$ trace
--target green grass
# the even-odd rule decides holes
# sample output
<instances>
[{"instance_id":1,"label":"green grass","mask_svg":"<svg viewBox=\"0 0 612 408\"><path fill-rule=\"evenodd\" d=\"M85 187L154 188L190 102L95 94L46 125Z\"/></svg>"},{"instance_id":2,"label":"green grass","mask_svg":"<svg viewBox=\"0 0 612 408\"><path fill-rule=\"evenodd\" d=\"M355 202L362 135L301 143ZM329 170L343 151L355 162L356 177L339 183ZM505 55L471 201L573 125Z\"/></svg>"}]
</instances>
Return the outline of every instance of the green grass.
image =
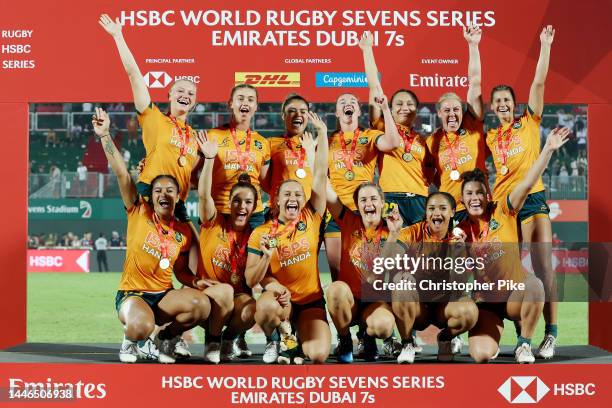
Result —
<instances>
[{"instance_id":1,"label":"green grass","mask_svg":"<svg viewBox=\"0 0 612 408\"><path fill-rule=\"evenodd\" d=\"M114 307L115 295L120 277L120 273L91 273L87 274L49 273L29 273L28 277L27 320L28 342L68 343L118 343L123 336L121 325L118 321ZM560 340L563 345L582 345L588 343L588 302L561 302L559 306L559 330ZM514 326L507 320L501 344L514 344L516 340ZM575 277L565 280L566 294L571 290L576 291L580 284ZM533 343L539 343L542 336L544 323L541 318ZM322 274L321 279L324 286L330 282L329 274Z\"/></svg>"}]
</instances>

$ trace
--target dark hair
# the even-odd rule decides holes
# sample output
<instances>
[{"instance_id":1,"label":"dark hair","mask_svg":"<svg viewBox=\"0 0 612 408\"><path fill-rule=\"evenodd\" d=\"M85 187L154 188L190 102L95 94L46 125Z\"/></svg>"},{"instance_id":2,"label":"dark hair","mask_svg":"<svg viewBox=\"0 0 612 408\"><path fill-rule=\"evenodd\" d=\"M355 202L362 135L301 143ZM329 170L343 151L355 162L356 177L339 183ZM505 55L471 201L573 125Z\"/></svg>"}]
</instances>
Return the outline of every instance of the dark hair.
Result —
<instances>
[{"instance_id":1,"label":"dark hair","mask_svg":"<svg viewBox=\"0 0 612 408\"><path fill-rule=\"evenodd\" d=\"M281 113L284 113L286 106L291 102L297 100L301 101L305 103L309 111L310 111L310 107L309 103L305 98L300 95L295 93L290 93L285 99L281 106Z\"/></svg>"},{"instance_id":2,"label":"dark hair","mask_svg":"<svg viewBox=\"0 0 612 408\"><path fill-rule=\"evenodd\" d=\"M235 191L241 188L245 188L250 189L254 196L255 202L256 204L258 200L258 193L256 188L251 182L251 178L248 173L241 173L238 178L238 182L235 183L232 187L229 195L230 199L235 192Z\"/></svg>"},{"instance_id":3,"label":"dark hair","mask_svg":"<svg viewBox=\"0 0 612 408\"><path fill-rule=\"evenodd\" d=\"M513 89L513 88L508 85L501 84L496 86L492 89L490 96L490 100L492 103L493 99L494 93L500 91L509 91L512 97L513 104L514 103L516 103L515 93Z\"/></svg>"},{"instance_id":4,"label":"dark hair","mask_svg":"<svg viewBox=\"0 0 612 408\"><path fill-rule=\"evenodd\" d=\"M452 195L447 192L439 191L429 194L426 200L426 206L428 205L430 200L436 196L441 196L445 198L449 203L453 211L456 210L456 201Z\"/></svg>"},{"instance_id":5,"label":"dark hair","mask_svg":"<svg viewBox=\"0 0 612 408\"><path fill-rule=\"evenodd\" d=\"M358 208L358 199L359 193L363 188L370 187L374 187L378 192L384 204L385 199L384 192L383 192L381 187L376 183L372 182L363 182L356 188L353 194L353 199L354 203Z\"/></svg>"},{"instance_id":6,"label":"dark hair","mask_svg":"<svg viewBox=\"0 0 612 408\"><path fill-rule=\"evenodd\" d=\"M150 186L150 195L152 195L152 190L155 183L161 179L164 178L170 179L176 187L177 189L177 194L180 190L179 184L175 177L171 175L162 174L157 176L151 181Z\"/></svg>"},{"instance_id":7,"label":"dark hair","mask_svg":"<svg viewBox=\"0 0 612 408\"><path fill-rule=\"evenodd\" d=\"M234 96L235 92L239 90L240 89L250 89L254 91L256 96L256 101L258 101L258 93L256 88L252 85L246 83L242 83L234 86L231 91L229 101L230 101L230 103Z\"/></svg>"},{"instance_id":8,"label":"dark hair","mask_svg":"<svg viewBox=\"0 0 612 408\"><path fill-rule=\"evenodd\" d=\"M462 181L461 192L462 194L466 184L470 182L478 182L484 184L488 192L487 180L486 176L483 171L478 168L474 168L476 169L470 171L464 172L461 176Z\"/></svg>"},{"instance_id":9,"label":"dark hair","mask_svg":"<svg viewBox=\"0 0 612 408\"><path fill-rule=\"evenodd\" d=\"M395 97L400 93L407 93L413 98L415 102L417 107L419 106L419 100L415 93L413 91L406 89L402 88L394 92L390 99L389 100L389 105L391 105Z\"/></svg>"}]
</instances>

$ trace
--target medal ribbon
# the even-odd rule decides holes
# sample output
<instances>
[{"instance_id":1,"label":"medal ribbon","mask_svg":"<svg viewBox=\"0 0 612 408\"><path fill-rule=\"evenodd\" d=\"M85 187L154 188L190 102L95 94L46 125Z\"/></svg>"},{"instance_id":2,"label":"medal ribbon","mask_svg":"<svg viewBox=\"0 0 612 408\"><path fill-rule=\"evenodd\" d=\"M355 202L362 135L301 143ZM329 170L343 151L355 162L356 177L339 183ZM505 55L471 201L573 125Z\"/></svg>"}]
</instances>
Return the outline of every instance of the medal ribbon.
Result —
<instances>
[{"instance_id":1,"label":"medal ribbon","mask_svg":"<svg viewBox=\"0 0 612 408\"><path fill-rule=\"evenodd\" d=\"M269 234L271 238L282 237L280 236L286 235L290 235L294 230L297 224L301 218L301 215L295 219L284 228L282 232L277 232L279 223L279 221L278 217L275 217Z\"/></svg>"},{"instance_id":2,"label":"medal ribbon","mask_svg":"<svg viewBox=\"0 0 612 408\"><path fill-rule=\"evenodd\" d=\"M304 169L305 155L305 150L303 146L300 146L300 150L298 152L294 152L293 150L293 146L291 141L291 137L287 135L285 135L285 140L289 150L292 153L293 157L297 159L298 163L298 168L300 169Z\"/></svg>"},{"instance_id":3,"label":"medal ribbon","mask_svg":"<svg viewBox=\"0 0 612 408\"><path fill-rule=\"evenodd\" d=\"M498 128L498 133L497 138L498 150L500 153L503 165L506 165L507 161L508 153L513 126L515 122L513 120L509 127L506 131L502 132L502 124Z\"/></svg>"},{"instance_id":4,"label":"medal ribbon","mask_svg":"<svg viewBox=\"0 0 612 408\"><path fill-rule=\"evenodd\" d=\"M189 125L185 124L185 133L179 125L176 119L173 115L169 115L169 117L172 122L177 130L179 137L181 145L180 150L180 156L186 156L189 140L191 133L191 129Z\"/></svg>"},{"instance_id":5,"label":"medal ribbon","mask_svg":"<svg viewBox=\"0 0 612 408\"><path fill-rule=\"evenodd\" d=\"M238 264L245 265L245 258L247 245L250 233L242 233L242 239L238 242L235 231L230 227L228 234L229 241L230 247L230 253L232 274L237 274Z\"/></svg>"},{"instance_id":6,"label":"medal ribbon","mask_svg":"<svg viewBox=\"0 0 612 408\"><path fill-rule=\"evenodd\" d=\"M459 137L457 134L455 141L451 144L446 131L444 131L444 135L447 146L450 151L449 157L450 155L451 166L452 170L457 170L457 154L456 145L457 145L459 141Z\"/></svg>"},{"instance_id":7,"label":"medal ribbon","mask_svg":"<svg viewBox=\"0 0 612 408\"><path fill-rule=\"evenodd\" d=\"M164 230L161 224L161 222L157 214L153 212L153 221L157 231L160 242L160 250L162 259L165 258L169 259L168 250L171 238L174 234L174 220L171 220L168 225L168 231Z\"/></svg>"},{"instance_id":8,"label":"medal ribbon","mask_svg":"<svg viewBox=\"0 0 612 408\"><path fill-rule=\"evenodd\" d=\"M408 154L411 150L411 148L416 136L412 129L409 129L407 133L404 127L400 125L396 125L398 130L399 135L400 135L404 142L404 151Z\"/></svg>"},{"instance_id":9,"label":"medal ribbon","mask_svg":"<svg viewBox=\"0 0 612 408\"><path fill-rule=\"evenodd\" d=\"M348 171L352 171L354 158L356 149L357 142L359 137L359 127L354 132L354 136L351 147L350 156L347 149L344 137L344 133L340 136L341 146L343 153L343 161Z\"/></svg>"},{"instance_id":10,"label":"medal ribbon","mask_svg":"<svg viewBox=\"0 0 612 408\"><path fill-rule=\"evenodd\" d=\"M247 128L246 134L245 151L243 152L240 151L240 147L235 128L230 128L230 132L238 154L238 158L240 166L240 168L243 172L247 170L247 166L250 160L251 136L251 130Z\"/></svg>"}]
</instances>

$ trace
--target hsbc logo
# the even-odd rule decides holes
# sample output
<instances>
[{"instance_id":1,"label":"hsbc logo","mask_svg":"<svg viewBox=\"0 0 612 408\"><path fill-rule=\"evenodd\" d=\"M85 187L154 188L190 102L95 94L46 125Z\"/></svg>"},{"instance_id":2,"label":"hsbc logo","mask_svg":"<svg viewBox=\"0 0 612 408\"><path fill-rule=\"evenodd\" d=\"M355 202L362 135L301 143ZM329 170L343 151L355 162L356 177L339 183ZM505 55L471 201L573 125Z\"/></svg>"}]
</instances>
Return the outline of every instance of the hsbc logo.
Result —
<instances>
[{"instance_id":1,"label":"hsbc logo","mask_svg":"<svg viewBox=\"0 0 612 408\"><path fill-rule=\"evenodd\" d=\"M498 388L498 392L510 403L515 404L534 404L539 402L551 389L536 376L511 376Z\"/></svg>"},{"instance_id":2,"label":"hsbc logo","mask_svg":"<svg viewBox=\"0 0 612 408\"><path fill-rule=\"evenodd\" d=\"M152 88L164 88L168 86L172 81L172 77L165 72L161 71L149 71L144 75L144 79L147 87Z\"/></svg>"}]
</instances>

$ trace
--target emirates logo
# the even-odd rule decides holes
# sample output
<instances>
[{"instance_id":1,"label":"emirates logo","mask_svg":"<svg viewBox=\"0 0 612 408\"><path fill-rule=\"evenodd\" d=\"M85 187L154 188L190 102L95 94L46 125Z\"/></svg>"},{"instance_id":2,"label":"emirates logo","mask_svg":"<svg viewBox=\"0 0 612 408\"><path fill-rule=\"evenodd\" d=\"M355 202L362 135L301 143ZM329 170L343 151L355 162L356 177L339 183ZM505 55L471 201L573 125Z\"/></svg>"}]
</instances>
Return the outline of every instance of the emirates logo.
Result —
<instances>
[{"instance_id":1,"label":"emirates logo","mask_svg":"<svg viewBox=\"0 0 612 408\"><path fill-rule=\"evenodd\" d=\"M165 72L161 71L151 71L144 74L144 79L147 87L152 88L164 88L168 86L172 81L172 77Z\"/></svg>"},{"instance_id":2,"label":"emirates logo","mask_svg":"<svg viewBox=\"0 0 612 408\"><path fill-rule=\"evenodd\" d=\"M515 404L531 404L539 402L550 390L548 386L541 381L537 376L511 376L498 388L498 392L510 403Z\"/></svg>"}]
</instances>

